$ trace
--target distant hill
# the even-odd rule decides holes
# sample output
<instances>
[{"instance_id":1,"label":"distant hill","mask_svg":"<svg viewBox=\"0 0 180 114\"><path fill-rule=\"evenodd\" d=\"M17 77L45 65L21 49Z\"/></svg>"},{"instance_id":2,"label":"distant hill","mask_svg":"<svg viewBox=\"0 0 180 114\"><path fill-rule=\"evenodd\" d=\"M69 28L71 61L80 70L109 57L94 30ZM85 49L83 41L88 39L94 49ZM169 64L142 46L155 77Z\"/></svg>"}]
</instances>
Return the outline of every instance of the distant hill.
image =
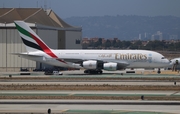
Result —
<instances>
[{"instance_id":1,"label":"distant hill","mask_svg":"<svg viewBox=\"0 0 180 114\"><path fill-rule=\"evenodd\" d=\"M118 38L121 40L136 40L140 38L140 39L145 40L149 40L153 38L156 39L166 39L164 40L173 39L180 39L180 17L168 16L159 16L155 17L141 16L137 16L133 15L129 16L124 15L122 16L119 15L115 16L102 16L82 17L72 17L64 19L66 22L74 26L82 26L83 39L84 37L93 38L91 37L107 38Z\"/></svg>"}]
</instances>

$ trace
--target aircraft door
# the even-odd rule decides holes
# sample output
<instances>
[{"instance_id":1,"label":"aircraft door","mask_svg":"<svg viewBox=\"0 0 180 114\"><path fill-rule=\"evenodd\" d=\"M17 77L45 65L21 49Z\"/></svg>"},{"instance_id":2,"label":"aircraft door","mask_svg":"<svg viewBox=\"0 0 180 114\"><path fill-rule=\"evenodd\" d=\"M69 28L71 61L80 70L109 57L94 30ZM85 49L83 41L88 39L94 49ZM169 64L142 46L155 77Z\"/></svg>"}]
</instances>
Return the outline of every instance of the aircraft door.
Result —
<instances>
[{"instance_id":1,"label":"aircraft door","mask_svg":"<svg viewBox=\"0 0 180 114\"><path fill-rule=\"evenodd\" d=\"M85 52L81 51L80 51L79 55L80 53L80 57L83 61L84 59L84 53Z\"/></svg>"},{"instance_id":2,"label":"aircraft door","mask_svg":"<svg viewBox=\"0 0 180 114\"><path fill-rule=\"evenodd\" d=\"M149 56L148 59L148 67L151 67L152 66L152 62L153 60L152 56Z\"/></svg>"}]
</instances>

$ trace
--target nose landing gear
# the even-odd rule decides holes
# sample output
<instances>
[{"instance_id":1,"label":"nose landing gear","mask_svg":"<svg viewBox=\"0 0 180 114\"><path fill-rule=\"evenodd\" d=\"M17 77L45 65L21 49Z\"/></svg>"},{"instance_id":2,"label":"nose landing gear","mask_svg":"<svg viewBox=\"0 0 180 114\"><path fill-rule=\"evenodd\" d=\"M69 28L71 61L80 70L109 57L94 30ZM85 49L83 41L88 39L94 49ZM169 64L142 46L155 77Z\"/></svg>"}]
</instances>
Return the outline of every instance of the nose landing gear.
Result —
<instances>
[{"instance_id":1,"label":"nose landing gear","mask_svg":"<svg viewBox=\"0 0 180 114\"><path fill-rule=\"evenodd\" d=\"M159 67L157 73L160 74L161 72L160 68Z\"/></svg>"}]
</instances>

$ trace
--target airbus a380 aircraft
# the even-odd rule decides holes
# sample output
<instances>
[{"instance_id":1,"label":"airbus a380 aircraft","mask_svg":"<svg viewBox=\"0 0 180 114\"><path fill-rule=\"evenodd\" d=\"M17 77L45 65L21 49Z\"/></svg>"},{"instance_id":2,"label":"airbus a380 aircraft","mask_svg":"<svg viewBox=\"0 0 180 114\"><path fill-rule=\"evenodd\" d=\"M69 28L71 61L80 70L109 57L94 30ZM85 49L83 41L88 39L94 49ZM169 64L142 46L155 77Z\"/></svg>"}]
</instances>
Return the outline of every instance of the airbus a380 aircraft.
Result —
<instances>
[{"instance_id":1,"label":"airbus a380 aircraft","mask_svg":"<svg viewBox=\"0 0 180 114\"><path fill-rule=\"evenodd\" d=\"M49 48L33 30L23 21L15 21L16 28L18 29L21 38L26 47L27 52L23 53L19 53L15 55L18 55L24 58L32 60L37 61L55 66L67 67L76 68L86 68L85 73L102 73L102 69L109 71L121 70L127 68L160 68L168 66L170 62L164 56L159 53L153 51L139 50L56 50Z\"/></svg>"}]
</instances>

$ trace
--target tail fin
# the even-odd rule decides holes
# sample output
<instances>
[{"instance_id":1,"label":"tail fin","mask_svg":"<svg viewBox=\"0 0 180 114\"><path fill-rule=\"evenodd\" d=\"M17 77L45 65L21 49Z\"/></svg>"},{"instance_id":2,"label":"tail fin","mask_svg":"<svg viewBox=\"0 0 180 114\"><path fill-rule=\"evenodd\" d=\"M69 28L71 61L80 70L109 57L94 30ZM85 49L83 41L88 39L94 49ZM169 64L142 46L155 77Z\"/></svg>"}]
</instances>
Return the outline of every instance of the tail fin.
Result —
<instances>
[{"instance_id":1,"label":"tail fin","mask_svg":"<svg viewBox=\"0 0 180 114\"><path fill-rule=\"evenodd\" d=\"M47 53L51 52L51 50L40 38L27 24L23 21L16 21L14 22L16 26L16 28L17 28L21 38L26 47L27 52L40 51L38 50L43 51Z\"/></svg>"}]
</instances>

